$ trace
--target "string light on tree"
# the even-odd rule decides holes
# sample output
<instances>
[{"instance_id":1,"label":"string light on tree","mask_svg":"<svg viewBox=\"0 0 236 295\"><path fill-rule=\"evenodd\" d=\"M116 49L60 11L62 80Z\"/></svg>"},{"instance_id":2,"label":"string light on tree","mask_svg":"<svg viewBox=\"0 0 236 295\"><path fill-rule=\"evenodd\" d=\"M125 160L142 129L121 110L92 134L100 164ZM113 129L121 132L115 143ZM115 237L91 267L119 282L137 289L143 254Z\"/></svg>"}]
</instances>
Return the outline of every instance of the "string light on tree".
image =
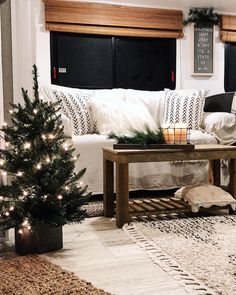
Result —
<instances>
[{"instance_id":1,"label":"string light on tree","mask_svg":"<svg viewBox=\"0 0 236 295\"><path fill-rule=\"evenodd\" d=\"M62 200L63 198L63 196L61 195L59 195L57 196L58 200Z\"/></svg>"},{"instance_id":2,"label":"string light on tree","mask_svg":"<svg viewBox=\"0 0 236 295\"><path fill-rule=\"evenodd\" d=\"M3 166L5 162L3 159L0 159L0 166Z\"/></svg>"},{"instance_id":3,"label":"string light on tree","mask_svg":"<svg viewBox=\"0 0 236 295\"><path fill-rule=\"evenodd\" d=\"M36 114L38 113L38 110L37 109L33 109L33 113Z\"/></svg>"},{"instance_id":4,"label":"string light on tree","mask_svg":"<svg viewBox=\"0 0 236 295\"><path fill-rule=\"evenodd\" d=\"M51 161L49 157L48 156L45 160L46 163L50 163Z\"/></svg>"},{"instance_id":5,"label":"string light on tree","mask_svg":"<svg viewBox=\"0 0 236 295\"><path fill-rule=\"evenodd\" d=\"M18 171L16 175L19 177L22 177L23 176L23 172L22 171Z\"/></svg>"},{"instance_id":6,"label":"string light on tree","mask_svg":"<svg viewBox=\"0 0 236 295\"><path fill-rule=\"evenodd\" d=\"M41 137L43 140L47 140L45 139L47 138L45 134L42 134Z\"/></svg>"},{"instance_id":7,"label":"string light on tree","mask_svg":"<svg viewBox=\"0 0 236 295\"><path fill-rule=\"evenodd\" d=\"M13 114L14 112L11 108L9 111L10 114Z\"/></svg>"},{"instance_id":8,"label":"string light on tree","mask_svg":"<svg viewBox=\"0 0 236 295\"><path fill-rule=\"evenodd\" d=\"M54 139L56 137L54 135L50 133L48 136L49 139Z\"/></svg>"},{"instance_id":9,"label":"string light on tree","mask_svg":"<svg viewBox=\"0 0 236 295\"><path fill-rule=\"evenodd\" d=\"M42 164L40 163L39 162L36 166L36 169L39 170L42 168Z\"/></svg>"},{"instance_id":10,"label":"string light on tree","mask_svg":"<svg viewBox=\"0 0 236 295\"><path fill-rule=\"evenodd\" d=\"M31 148L31 143L27 142L24 144L24 149L26 150Z\"/></svg>"},{"instance_id":11,"label":"string light on tree","mask_svg":"<svg viewBox=\"0 0 236 295\"><path fill-rule=\"evenodd\" d=\"M28 192L24 190L23 192L23 196L26 196L24 197L28 196L29 193Z\"/></svg>"},{"instance_id":12,"label":"string light on tree","mask_svg":"<svg viewBox=\"0 0 236 295\"><path fill-rule=\"evenodd\" d=\"M69 147L67 143L66 142L63 146L64 150L67 151L68 151Z\"/></svg>"}]
</instances>

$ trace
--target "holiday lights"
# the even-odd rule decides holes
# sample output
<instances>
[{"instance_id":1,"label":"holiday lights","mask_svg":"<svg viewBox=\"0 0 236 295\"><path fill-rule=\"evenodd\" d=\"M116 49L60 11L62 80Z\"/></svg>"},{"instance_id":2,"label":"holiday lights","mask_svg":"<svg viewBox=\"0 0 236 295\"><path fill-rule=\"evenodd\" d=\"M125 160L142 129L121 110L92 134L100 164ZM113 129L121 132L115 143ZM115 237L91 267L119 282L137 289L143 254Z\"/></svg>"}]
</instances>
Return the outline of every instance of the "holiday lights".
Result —
<instances>
[{"instance_id":1,"label":"holiday lights","mask_svg":"<svg viewBox=\"0 0 236 295\"><path fill-rule=\"evenodd\" d=\"M24 149L30 149L31 145L31 143L27 142L24 144Z\"/></svg>"},{"instance_id":2,"label":"holiday lights","mask_svg":"<svg viewBox=\"0 0 236 295\"><path fill-rule=\"evenodd\" d=\"M39 170L42 168L41 162L40 164L39 162L36 166L36 169Z\"/></svg>"}]
</instances>

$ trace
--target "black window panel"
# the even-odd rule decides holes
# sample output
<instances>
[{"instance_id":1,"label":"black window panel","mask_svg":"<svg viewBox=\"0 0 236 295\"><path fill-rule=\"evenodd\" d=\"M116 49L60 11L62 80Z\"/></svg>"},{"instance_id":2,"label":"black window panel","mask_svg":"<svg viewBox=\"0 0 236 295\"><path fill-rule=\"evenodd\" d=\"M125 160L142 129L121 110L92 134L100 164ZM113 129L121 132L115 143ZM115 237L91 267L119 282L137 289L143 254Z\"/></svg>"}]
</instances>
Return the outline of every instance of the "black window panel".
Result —
<instances>
[{"instance_id":1,"label":"black window panel","mask_svg":"<svg viewBox=\"0 0 236 295\"><path fill-rule=\"evenodd\" d=\"M67 33L53 33L51 46L54 47L53 54L52 83L63 86L87 88L112 88L112 37L90 36ZM57 72L56 77L53 69L55 67ZM66 70L66 72L62 72Z\"/></svg>"},{"instance_id":2,"label":"black window panel","mask_svg":"<svg viewBox=\"0 0 236 295\"><path fill-rule=\"evenodd\" d=\"M162 39L158 38L156 39L142 38L116 38L116 52L115 56L116 70L115 75L116 87L125 88L130 88L144 90L162 90L165 88L175 89L175 81L172 81L175 72L176 48L176 43L175 39Z\"/></svg>"},{"instance_id":3,"label":"black window panel","mask_svg":"<svg viewBox=\"0 0 236 295\"><path fill-rule=\"evenodd\" d=\"M144 90L161 90L165 88L175 89L176 51L176 39L118 37L87 35L83 35L71 33L51 32L51 79L53 84L64 86L82 88L130 88Z\"/></svg>"},{"instance_id":4,"label":"black window panel","mask_svg":"<svg viewBox=\"0 0 236 295\"><path fill-rule=\"evenodd\" d=\"M226 43L225 46L225 77L224 81L225 91L227 92L236 91L236 43Z\"/></svg>"}]
</instances>

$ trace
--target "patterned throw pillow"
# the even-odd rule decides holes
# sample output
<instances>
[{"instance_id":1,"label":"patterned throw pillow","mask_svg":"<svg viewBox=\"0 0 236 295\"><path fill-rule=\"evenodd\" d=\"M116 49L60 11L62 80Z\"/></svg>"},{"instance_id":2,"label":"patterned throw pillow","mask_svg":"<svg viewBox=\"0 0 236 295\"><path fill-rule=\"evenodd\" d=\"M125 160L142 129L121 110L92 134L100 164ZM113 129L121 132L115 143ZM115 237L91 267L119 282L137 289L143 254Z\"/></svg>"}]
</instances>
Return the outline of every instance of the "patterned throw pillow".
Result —
<instances>
[{"instance_id":1,"label":"patterned throw pillow","mask_svg":"<svg viewBox=\"0 0 236 295\"><path fill-rule=\"evenodd\" d=\"M77 91L73 92L69 92L53 89L53 93L57 101L61 101L60 105L61 107L61 112L70 119L73 123L74 130L73 131L74 135L82 135L92 133L94 132L94 123L92 122L90 109L89 108L89 101L94 92L86 94Z\"/></svg>"},{"instance_id":2,"label":"patterned throw pillow","mask_svg":"<svg viewBox=\"0 0 236 295\"><path fill-rule=\"evenodd\" d=\"M165 88L164 116L162 124L164 125L168 124L183 123L187 124L188 128L198 130L202 129L200 127L203 117L203 110L205 101L205 97L207 96L209 90L189 90L173 91Z\"/></svg>"}]
</instances>

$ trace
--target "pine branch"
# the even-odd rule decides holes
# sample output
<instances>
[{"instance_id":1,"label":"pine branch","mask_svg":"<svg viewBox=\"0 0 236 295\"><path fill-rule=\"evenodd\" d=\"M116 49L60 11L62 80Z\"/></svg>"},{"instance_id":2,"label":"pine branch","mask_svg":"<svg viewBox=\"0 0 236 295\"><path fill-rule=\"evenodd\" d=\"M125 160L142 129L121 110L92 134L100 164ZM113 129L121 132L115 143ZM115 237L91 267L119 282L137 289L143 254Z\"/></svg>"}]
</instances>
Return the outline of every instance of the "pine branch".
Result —
<instances>
[{"instance_id":1,"label":"pine branch","mask_svg":"<svg viewBox=\"0 0 236 295\"><path fill-rule=\"evenodd\" d=\"M163 134L162 129L151 130L149 126L147 125L146 125L144 130L142 131L137 130L133 129L131 131L131 136L118 136L113 133L108 134L108 138L117 140L118 143L137 144L143 144L141 145L150 144L161 144L165 143L164 135Z\"/></svg>"},{"instance_id":2,"label":"pine branch","mask_svg":"<svg viewBox=\"0 0 236 295\"><path fill-rule=\"evenodd\" d=\"M39 99L39 93L38 78L38 71L36 66L34 63L33 68L33 72L32 70L33 76L33 85L34 95L35 101L37 101L38 103Z\"/></svg>"}]
</instances>

